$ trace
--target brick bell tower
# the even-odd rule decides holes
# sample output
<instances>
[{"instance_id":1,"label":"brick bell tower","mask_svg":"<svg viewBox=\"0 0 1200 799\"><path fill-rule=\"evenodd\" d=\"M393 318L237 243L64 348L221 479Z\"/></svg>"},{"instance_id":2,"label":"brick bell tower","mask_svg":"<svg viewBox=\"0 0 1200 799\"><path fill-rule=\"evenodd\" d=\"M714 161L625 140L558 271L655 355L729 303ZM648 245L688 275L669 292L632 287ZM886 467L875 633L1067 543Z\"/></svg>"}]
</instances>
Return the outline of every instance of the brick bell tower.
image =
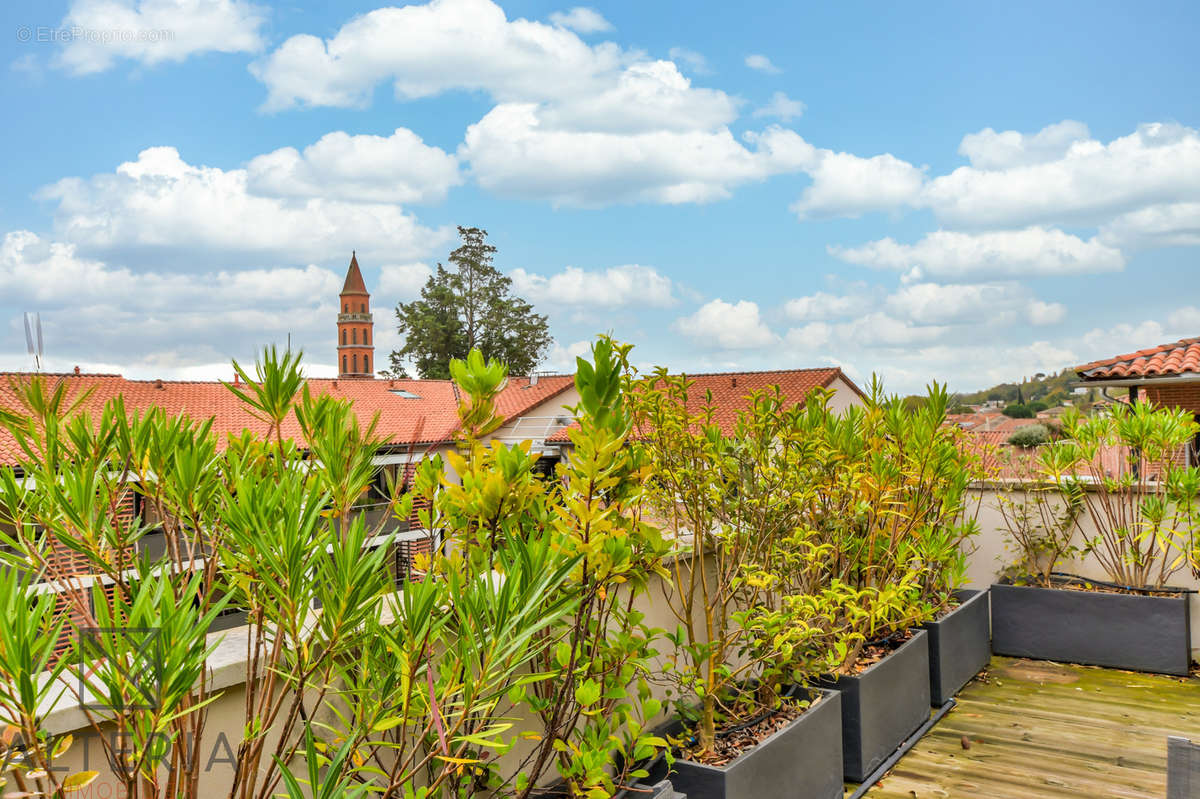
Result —
<instances>
[{"instance_id":1,"label":"brick bell tower","mask_svg":"<svg viewBox=\"0 0 1200 799\"><path fill-rule=\"evenodd\" d=\"M366 289L356 257L353 252L340 298L340 310L337 323L338 339L339 377L373 377L373 323L370 311L370 296Z\"/></svg>"}]
</instances>

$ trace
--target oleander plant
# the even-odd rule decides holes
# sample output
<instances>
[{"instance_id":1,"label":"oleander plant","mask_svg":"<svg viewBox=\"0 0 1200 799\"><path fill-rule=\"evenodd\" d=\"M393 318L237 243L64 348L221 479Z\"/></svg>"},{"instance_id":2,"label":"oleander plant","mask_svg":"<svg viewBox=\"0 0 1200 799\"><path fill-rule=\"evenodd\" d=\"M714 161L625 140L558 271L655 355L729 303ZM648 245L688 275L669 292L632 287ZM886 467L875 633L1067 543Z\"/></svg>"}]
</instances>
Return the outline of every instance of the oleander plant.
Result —
<instances>
[{"instance_id":1,"label":"oleander plant","mask_svg":"<svg viewBox=\"0 0 1200 799\"><path fill-rule=\"evenodd\" d=\"M660 755L709 758L722 732L809 697L804 688L824 675L853 670L864 648L949 608L975 524L963 495L974 469L945 422L947 392L936 384L915 409L873 385L863 407L834 412L824 391L796 405L777 388L752 392L731 424L689 379L660 369L641 377L629 364L630 347L601 336L577 363L570 457L546 477L530 444L497 440L507 368L474 352L448 366L461 398L457 444L441 454L421 455L410 482L388 482L384 517L368 523L362 497L379 490L377 420L360 420L348 401L308 392L299 354L269 349L228 388L259 428L219 440L208 421L69 396L62 382L36 376L11 387L16 400L0 417L21 452L19 467L0 467L0 717L4 778L19 795L67 796L96 779L99 771L63 769L72 741L40 729L47 708L63 702L80 706L110 775L130 799L197 797L213 793L207 755L215 705L240 707L241 730L229 746L229 779L219 790L232 799L309 795L420 799L614 796L648 775L648 762ZM413 560L412 577L398 588L386 565L395 530L415 515L438 544ZM1188 492L1192 472L1165 473L1169 477L1140 503L1145 515ZM212 656L231 647L243 654L240 679L216 682ZM1176 502L1169 527L1178 542L1194 528ZM674 619L666 630L649 623L649 608ZM672 718L684 726L682 738L658 732ZM1146 528L1161 543L1166 524Z\"/></svg>"}]
</instances>

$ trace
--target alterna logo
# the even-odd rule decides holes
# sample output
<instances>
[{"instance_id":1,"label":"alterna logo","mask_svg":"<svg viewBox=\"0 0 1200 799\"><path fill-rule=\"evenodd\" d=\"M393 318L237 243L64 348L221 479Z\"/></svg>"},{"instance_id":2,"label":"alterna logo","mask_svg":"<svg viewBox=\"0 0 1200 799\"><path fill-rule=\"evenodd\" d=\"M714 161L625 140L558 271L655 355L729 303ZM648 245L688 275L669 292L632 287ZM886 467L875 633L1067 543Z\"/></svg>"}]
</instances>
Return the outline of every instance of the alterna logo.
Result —
<instances>
[{"instance_id":1,"label":"alterna logo","mask_svg":"<svg viewBox=\"0 0 1200 799\"><path fill-rule=\"evenodd\" d=\"M144 710L154 711L160 708L166 661L165 643L156 628L112 628L80 627L78 654L79 706L85 710L121 712ZM105 694L99 695L97 688Z\"/></svg>"}]
</instances>

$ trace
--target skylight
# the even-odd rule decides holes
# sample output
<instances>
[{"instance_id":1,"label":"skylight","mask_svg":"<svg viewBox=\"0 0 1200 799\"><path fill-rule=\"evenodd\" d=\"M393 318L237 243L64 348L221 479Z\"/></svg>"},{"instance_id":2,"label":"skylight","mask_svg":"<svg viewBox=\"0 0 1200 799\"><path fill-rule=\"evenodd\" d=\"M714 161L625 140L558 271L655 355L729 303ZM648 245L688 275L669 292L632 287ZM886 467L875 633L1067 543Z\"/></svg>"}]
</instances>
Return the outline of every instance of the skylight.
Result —
<instances>
[{"instance_id":1,"label":"skylight","mask_svg":"<svg viewBox=\"0 0 1200 799\"><path fill-rule=\"evenodd\" d=\"M419 395L403 389L389 389L389 392L400 397L408 399L421 399Z\"/></svg>"}]
</instances>

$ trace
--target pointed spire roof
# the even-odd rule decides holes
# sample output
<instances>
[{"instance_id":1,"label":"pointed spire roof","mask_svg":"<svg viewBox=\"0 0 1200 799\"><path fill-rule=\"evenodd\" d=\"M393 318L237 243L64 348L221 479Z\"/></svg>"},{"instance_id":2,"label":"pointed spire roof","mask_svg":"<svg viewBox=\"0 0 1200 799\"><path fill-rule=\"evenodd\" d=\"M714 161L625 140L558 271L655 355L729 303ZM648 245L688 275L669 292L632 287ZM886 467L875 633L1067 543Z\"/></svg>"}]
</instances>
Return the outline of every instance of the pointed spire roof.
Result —
<instances>
[{"instance_id":1,"label":"pointed spire roof","mask_svg":"<svg viewBox=\"0 0 1200 799\"><path fill-rule=\"evenodd\" d=\"M364 282L356 257L356 253L352 251L352 256L347 273L344 285L342 290L339 296L350 295L369 295Z\"/></svg>"}]
</instances>

